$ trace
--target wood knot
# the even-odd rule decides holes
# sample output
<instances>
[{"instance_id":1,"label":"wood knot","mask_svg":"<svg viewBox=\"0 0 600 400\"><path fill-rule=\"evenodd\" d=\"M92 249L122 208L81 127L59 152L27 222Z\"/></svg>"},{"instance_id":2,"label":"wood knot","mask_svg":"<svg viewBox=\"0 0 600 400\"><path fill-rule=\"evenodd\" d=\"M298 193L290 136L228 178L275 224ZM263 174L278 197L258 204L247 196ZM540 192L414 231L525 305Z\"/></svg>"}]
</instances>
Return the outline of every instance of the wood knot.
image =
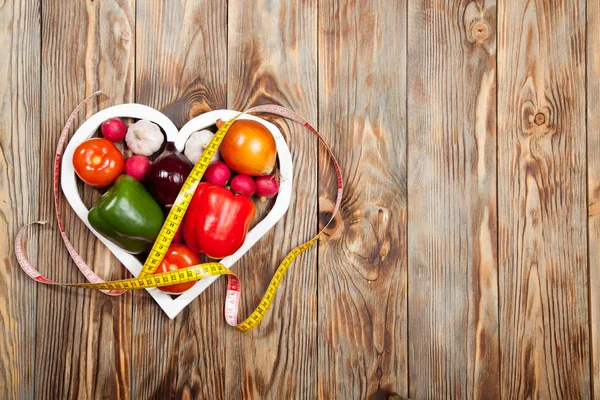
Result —
<instances>
[{"instance_id":1,"label":"wood knot","mask_svg":"<svg viewBox=\"0 0 600 400\"><path fill-rule=\"evenodd\" d=\"M331 219L330 223L328 227L332 229L335 229L336 225L336 219L332 220L331 220L333 214L331 211L320 211L318 215L319 215L319 221L321 230Z\"/></svg>"},{"instance_id":2,"label":"wood knot","mask_svg":"<svg viewBox=\"0 0 600 400\"><path fill-rule=\"evenodd\" d=\"M489 6L482 6L480 1L473 0L466 5L463 16L463 25L466 37L469 43L477 43L491 55L495 55L495 26L494 21L496 20L495 11Z\"/></svg>"},{"instance_id":3,"label":"wood knot","mask_svg":"<svg viewBox=\"0 0 600 400\"><path fill-rule=\"evenodd\" d=\"M384 246L380 249L379 254L382 259L384 259L386 257L389 252L389 248L385 246Z\"/></svg>"},{"instance_id":4,"label":"wood knot","mask_svg":"<svg viewBox=\"0 0 600 400\"><path fill-rule=\"evenodd\" d=\"M476 22L471 29L471 33L477 42L481 43L485 41L489 36L489 29L488 25L482 22Z\"/></svg>"},{"instance_id":5,"label":"wood knot","mask_svg":"<svg viewBox=\"0 0 600 400\"><path fill-rule=\"evenodd\" d=\"M543 135L549 133L551 130L553 125L552 120L552 115L551 110L547 107L541 107L535 104L531 101L525 101L522 107L522 125L523 133L527 135Z\"/></svg>"},{"instance_id":6,"label":"wood knot","mask_svg":"<svg viewBox=\"0 0 600 400\"><path fill-rule=\"evenodd\" d=\"M544 124L546 119L544 114L540 112L536 114L534 120L536 124L536 125L540 126Z\"/></svg>"},{"instance_id":7,"label":"wood knot","mask_svg":"<svg viewBox=\"0 0 600 400\"><path fill-rule=\"evenodd\" d=\"M319 225L319 229L324 229L326 224L331 220L333 213L334 206L335 206L333 202L324 196L320 196L319 201L320 209L318 215ZM330 239L337 238L341 237L342 233L344 230L344 222L340 214L337 214L335 217L327 227L324 232L326 237L321 237L321 242L324 242Z\"/></svg>"}]
</instances>

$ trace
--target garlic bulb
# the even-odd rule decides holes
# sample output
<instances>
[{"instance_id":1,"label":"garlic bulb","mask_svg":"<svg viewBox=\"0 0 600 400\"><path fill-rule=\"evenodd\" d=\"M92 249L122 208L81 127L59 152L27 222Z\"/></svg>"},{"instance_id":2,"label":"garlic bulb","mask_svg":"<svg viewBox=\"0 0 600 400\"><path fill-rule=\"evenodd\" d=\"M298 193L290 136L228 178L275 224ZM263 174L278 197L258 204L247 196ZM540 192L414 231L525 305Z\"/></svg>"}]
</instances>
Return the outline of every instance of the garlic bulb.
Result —
<instances>
[{"instance_id":1,"label":"garlic bulb","mask_svg":"<svg viewBox=\"0 0 600 400\"><path fill-rule=\"evenodd\" d=\"M148 120L140 120L129 126L127 132L125 139L128 148L134 153L139 155L150 156L159 150L164 141L163 133L157 125Z\"/></svg>"},{"instance_id":2,"label":"garlic bulb","mask_svg":"<svg viewBox=\"0 0 600 400\"><path fill-rule=\"evenodd\" d=\"M215 134L209 130L205 129L200 131L197 131L191 134L186 143L184 151L184 155L194 164L198 161L203 152L212 139ZM211 162L215 161L220 160L220 153L218 148L211 159Z\"/></svg>"}]
</instances>

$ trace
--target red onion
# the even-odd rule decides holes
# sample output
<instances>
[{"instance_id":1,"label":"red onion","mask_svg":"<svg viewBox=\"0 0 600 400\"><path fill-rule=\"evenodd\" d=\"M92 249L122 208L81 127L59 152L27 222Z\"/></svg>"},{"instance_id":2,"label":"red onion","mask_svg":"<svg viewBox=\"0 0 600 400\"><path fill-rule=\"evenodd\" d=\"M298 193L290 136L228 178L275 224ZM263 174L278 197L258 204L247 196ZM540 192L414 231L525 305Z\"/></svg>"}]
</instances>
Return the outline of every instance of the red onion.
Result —
<instances>
[{"instance_id":1,"label":"red onion","mask_svg":"<svg viewBox=\"0 0 600 400\"><path fill-rule=\"evenodd\" d=\"M238 194L243 196L250 197L255 193L256 189L256 185L254 181L251 177L244 175L236 175L232 180L230 186L231 186L231 190L234 194Z\"/></svg>"},{"instance_id":2,"label":"red onion","mask_svg":"<svg viewBox=\"0 0 600 400\"><path fill-rule=\"evenodd\" d=\"M151 166L146 178L147 182L146 186L153 197L160 203L168 207L173 204L187 177L192 170L193 166L187 158L176 149L173 142L168 142L164 151L154 162Z\"/></svg>"}]
</instances>

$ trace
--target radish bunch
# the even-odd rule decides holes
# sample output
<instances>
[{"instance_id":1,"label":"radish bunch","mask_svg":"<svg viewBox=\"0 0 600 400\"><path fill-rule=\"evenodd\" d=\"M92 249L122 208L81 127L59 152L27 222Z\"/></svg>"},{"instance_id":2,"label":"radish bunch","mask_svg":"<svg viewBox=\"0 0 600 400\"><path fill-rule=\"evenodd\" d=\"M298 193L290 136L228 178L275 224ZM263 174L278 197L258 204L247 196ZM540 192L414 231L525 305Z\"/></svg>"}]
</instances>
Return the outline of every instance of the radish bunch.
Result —
<instances>
[{"instance_id":1,"label":"radish bunch","mask_svg":"<svg viewBox=\"0 0 600 400\"><path fill-rule=\"evenodd\" d=\"M207 168L203 176L202 180L211 184L224 187L229 183L231 191L235 194L247 197L251 197L256 194L259 198L261 202L265 201L276 196L279 190L279 181L274 175L260 176L254 178L246 175L238 174L232 177L232 172L224 162L220 161L213 161Z\"/></svg>"}]
</instances>

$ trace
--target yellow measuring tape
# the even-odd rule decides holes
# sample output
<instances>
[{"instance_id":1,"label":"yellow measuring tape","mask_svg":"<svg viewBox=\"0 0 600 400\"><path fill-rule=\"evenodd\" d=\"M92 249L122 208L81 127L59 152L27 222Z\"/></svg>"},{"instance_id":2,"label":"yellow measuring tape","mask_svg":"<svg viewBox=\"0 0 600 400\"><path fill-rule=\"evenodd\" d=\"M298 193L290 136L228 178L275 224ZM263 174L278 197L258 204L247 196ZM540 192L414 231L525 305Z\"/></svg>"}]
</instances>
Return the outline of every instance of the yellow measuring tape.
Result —
<instances>
[{"instance_id":1,"label":"yellow measuring tape","mask_svg":"<svg viewBox=\"0 0 600 400\"><path fill-rule=\"evenodd\" d=\"M215 134L188 176L181 189L146 260L138 277L142 277L153 274L161 263L180 225L198 185L208 166L211 161L212 157L217 150L230 127L241 114L239 114L222 125Z\"/></svg>"},{"instance_id":2,"label":"yellow measuring tape","mask_svg":"<svg viewBox=\"0 0 600 400\"><path fill-rule=\"evenodd\" d=\"M246 320L238 324L237 320L240 292L239 280L232 271L219 262L205 263L173 271L158 274L154 273L161 263L182 221L197 187L212 158L230 127L242 113L223 124L218 130L187 178L168 215L138 277L113 281L103 281L94 274L76 252L66 237L58 209L57 179L58 173L57 168L65 135L76 113L91 96L74 110L63 131L57 152L57 159L55 167L55 198L58 223L66 245L77 265L92 283L57 283L41 275L28 260L22 248L22 234L29 224L20 229L15 241L15 252L22 269L33 279L41 283L71 287L102 290L108 294L117 295L126 290L145 289L195 281L213 276L228 275L229 279L225 309L225 316L228 323L242 331L247 331L257 326L272 304L276 292L287 270L296 257L316 243L318 239L335 216L340 206L343 187L340 168L330 148L321 136L310 124L297 114L280 106L268 105L255 107L246 112L267 112L288 118L302 124L313 132L325 146L330 154L335 165L338 181L338 192L335 207L330 220L314 238L292 250L278 267L260 303Z\"/></svg>"}]
</instances>

